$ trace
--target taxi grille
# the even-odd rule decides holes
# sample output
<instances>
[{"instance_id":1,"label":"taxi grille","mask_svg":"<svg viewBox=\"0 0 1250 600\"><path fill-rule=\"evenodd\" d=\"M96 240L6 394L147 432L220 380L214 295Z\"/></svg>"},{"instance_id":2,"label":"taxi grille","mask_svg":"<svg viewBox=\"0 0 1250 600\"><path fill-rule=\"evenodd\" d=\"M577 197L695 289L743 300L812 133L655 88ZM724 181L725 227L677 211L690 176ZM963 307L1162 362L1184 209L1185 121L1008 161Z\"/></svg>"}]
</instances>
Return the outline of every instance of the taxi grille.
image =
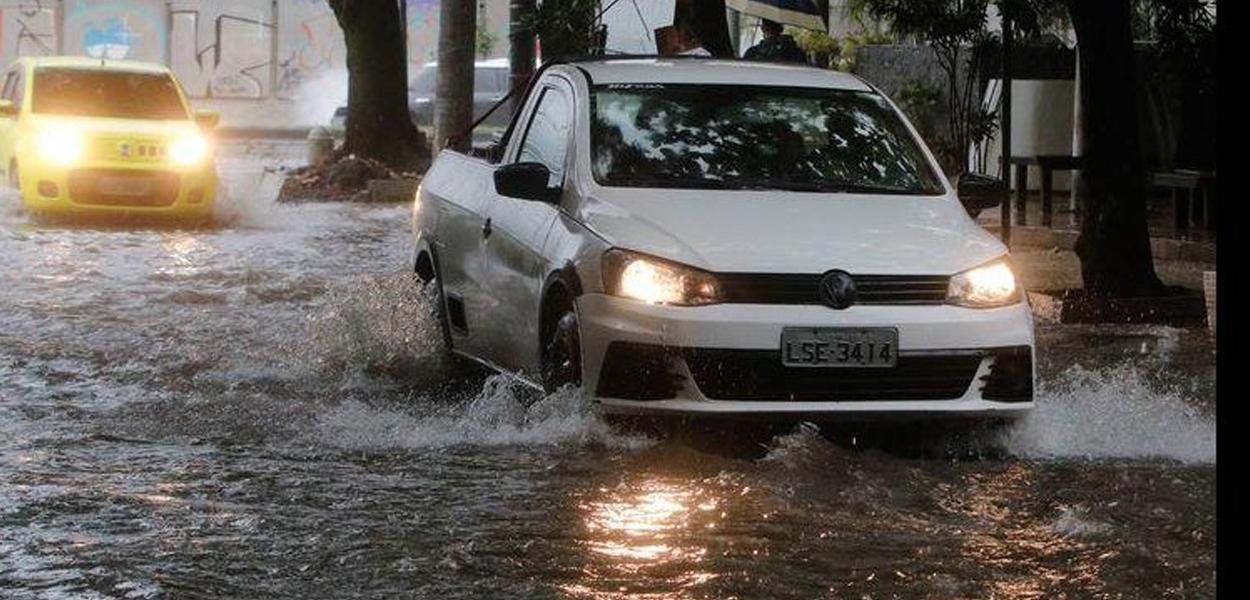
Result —
<instances>
[{"instance_id":1,"label":"taxi grille","mask_svg":"<svg viewBox=\"0 0 1250 600\"><path fill-rule=\"evenodd\" d=\"M721 273L716 275L724 303L807 305L825 304L820 295L820 284L823 274L785 274ZM949 276L893 275L852 275L857 291L855 304L898 305L932 305L946 303L949 281Z\"/></svg>"},{"instance_id":2,"label":"taxi grille","mask_svg":"<svg viewBox=\"0 0 1250 600\"><path fill-rule=\"evenodd\" d=\"M697 385L704 396L714 400L807 401L862 401L947 400L961 398L969 388L984 356L975 354L899 356L894 368L796 368L784 366L776 350L685 349L685 361Z\"/></svg>"},{"instance_id":3,"label":"taxi grille","mask_svg":"<svg viewBox=\"0 0 1250 600\"><path fill-rule=\"evenodd\" d=\"M156 138L111 137L98 138L92 141L89 153L91 159L98 160L148 163L165 161L167 157L167 149L163 140Z\"/></svg>"},{"instance_id":4,"label":"taxi grille","mask_svg":"<svg viewBox=\"0 0 1250 600\"><path fill-rule=\"evenodd\" d=\"M70 172L68 180L70 198L76 204L103 206L166 207L174 204L181 184L180 177L177 173L137 171L114 169L78 169ZM124 193L113 188L128 188ZM109 185L118 182L126 185Z\"/></svg>"}]
</instances>

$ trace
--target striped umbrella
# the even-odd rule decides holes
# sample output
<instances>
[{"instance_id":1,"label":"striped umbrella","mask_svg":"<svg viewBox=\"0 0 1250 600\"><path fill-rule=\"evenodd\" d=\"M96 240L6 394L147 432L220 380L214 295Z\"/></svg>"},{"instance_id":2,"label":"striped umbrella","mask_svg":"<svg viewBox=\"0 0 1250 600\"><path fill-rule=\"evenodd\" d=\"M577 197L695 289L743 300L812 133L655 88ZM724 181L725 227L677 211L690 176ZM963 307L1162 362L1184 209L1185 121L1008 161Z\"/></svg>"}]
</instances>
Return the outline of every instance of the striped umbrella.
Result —
<instances>
[{"instance_id":1,"label":"striped umbrella","mask_svg":"<svg viewBox=\"0 0 1250 600\"><path fill-rule=\"evenodd\" d=\"M827 31L829 19L829 0L726 0L726 6L739 12L786 24L813 30Z\"/></svg>"}]
</instances>

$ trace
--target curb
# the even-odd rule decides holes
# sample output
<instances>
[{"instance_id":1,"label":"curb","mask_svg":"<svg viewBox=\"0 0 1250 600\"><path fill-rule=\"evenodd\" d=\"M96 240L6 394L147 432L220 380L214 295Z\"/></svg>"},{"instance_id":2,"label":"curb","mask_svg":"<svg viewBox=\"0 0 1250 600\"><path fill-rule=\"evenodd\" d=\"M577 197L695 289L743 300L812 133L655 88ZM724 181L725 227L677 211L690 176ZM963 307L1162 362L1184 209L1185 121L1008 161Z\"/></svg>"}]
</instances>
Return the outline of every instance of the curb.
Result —
<instances>
[{"instance_id":1,"label":"curb","mask_svg":"<svg viewBox=\"0 0 1250 600\"><path fill-rule=\"evenodd\" d=\"M215 136L220 139L262 139L305 140L313 127L293 128L272 128L234 127L224 126L214 129Z\"/></svg>"},{"instance_id":2,"label":"curb","mask_svg":"<svg viewBox=\"0 0 1250 600\"><path fill-rule=\"evenodd\" d=\"M1216 244L1161 237L1151 237L1150 242L1153 257L1157 260L1215 263L1217 255ZM1028 248L1051 248L1058 247L1065 250L1074 250L1078 232L1070 230L1056 230L1042 227L1026 226L1013 226L1011 247ZM998 225L988 226L982 227L997 236L1001 235Z\"/></svg>"}]
</instances>

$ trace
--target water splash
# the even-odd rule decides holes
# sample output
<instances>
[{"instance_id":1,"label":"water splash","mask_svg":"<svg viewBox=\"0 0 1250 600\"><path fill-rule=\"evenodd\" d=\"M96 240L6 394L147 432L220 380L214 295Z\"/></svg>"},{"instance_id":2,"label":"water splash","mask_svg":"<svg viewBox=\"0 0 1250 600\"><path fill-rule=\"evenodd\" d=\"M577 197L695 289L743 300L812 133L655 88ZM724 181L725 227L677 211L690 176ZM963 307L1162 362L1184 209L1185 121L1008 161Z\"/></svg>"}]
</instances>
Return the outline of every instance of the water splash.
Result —
<instances>
[{"instance_id":1,"label":"water splash","mask_svg":"<svg viewBox=\"0 0 1250 600\"><path fill-rule=\"evenodd\" d=\"M567 389L545 397L528 407L517 394L517 384L507 376L499 375L488 379L480 392L465 402L440 406L428 400L419 401L417 406L431 413L420 417L395 407L374 407L360 401L349 401L320 415L314 429L314 437L322 445L348 450L434 449L464 446L579 446L596 445L614 448L641 448L651 443L645 438L628 436L615 431L603 421L580 391Z\"/></svg>"},{"instance_id":2,"label":"water splash","mask_svg":"<svg viewBox=\"0 0 1250 600\"><path fill-rule=\"evenodd\" d=\"M1059 374L1056 380L1044 383L1039 390L1037 408L1006 435L1007 449L1018 456L1046 458L1168 458L1187 463L1214 463L1216 459L1216 425L1214 416L1199 410L1180 387L1160 389L1150 384L1142 366L1127 363L1093 371L1076 364Z\"/></svg>"}]
</instances>

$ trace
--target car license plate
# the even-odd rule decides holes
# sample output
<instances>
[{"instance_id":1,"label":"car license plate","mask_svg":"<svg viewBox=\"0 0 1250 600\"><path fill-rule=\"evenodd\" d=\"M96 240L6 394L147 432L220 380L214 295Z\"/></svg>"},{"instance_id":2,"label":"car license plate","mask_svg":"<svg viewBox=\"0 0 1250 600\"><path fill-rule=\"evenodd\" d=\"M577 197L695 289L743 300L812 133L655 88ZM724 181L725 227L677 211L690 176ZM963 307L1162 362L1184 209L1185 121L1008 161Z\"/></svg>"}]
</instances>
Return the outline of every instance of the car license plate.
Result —
<instances>
[{"instance_id":1,"label":"car license plate","mask_svg":"<svg viewBox=\"0 0 1250 600\"><path fill-rule=\"evenodd\" d=\"M781 343L782 364L789 367L893 367L897 364L898 342L897 328L799 328L783 328Z\"/></svg>"},{"instance_id":2,"label":"car license plate","mask_svg":"<svg viewBox=\"0 0 1250 600\"><path fill-rule=\"evenodd\" d=\"M116 196L143 196L151 193L152 187L150 180L132 177L102 177L98 183L98 190L101 194Z\"/></svg>"}]
</instances>

